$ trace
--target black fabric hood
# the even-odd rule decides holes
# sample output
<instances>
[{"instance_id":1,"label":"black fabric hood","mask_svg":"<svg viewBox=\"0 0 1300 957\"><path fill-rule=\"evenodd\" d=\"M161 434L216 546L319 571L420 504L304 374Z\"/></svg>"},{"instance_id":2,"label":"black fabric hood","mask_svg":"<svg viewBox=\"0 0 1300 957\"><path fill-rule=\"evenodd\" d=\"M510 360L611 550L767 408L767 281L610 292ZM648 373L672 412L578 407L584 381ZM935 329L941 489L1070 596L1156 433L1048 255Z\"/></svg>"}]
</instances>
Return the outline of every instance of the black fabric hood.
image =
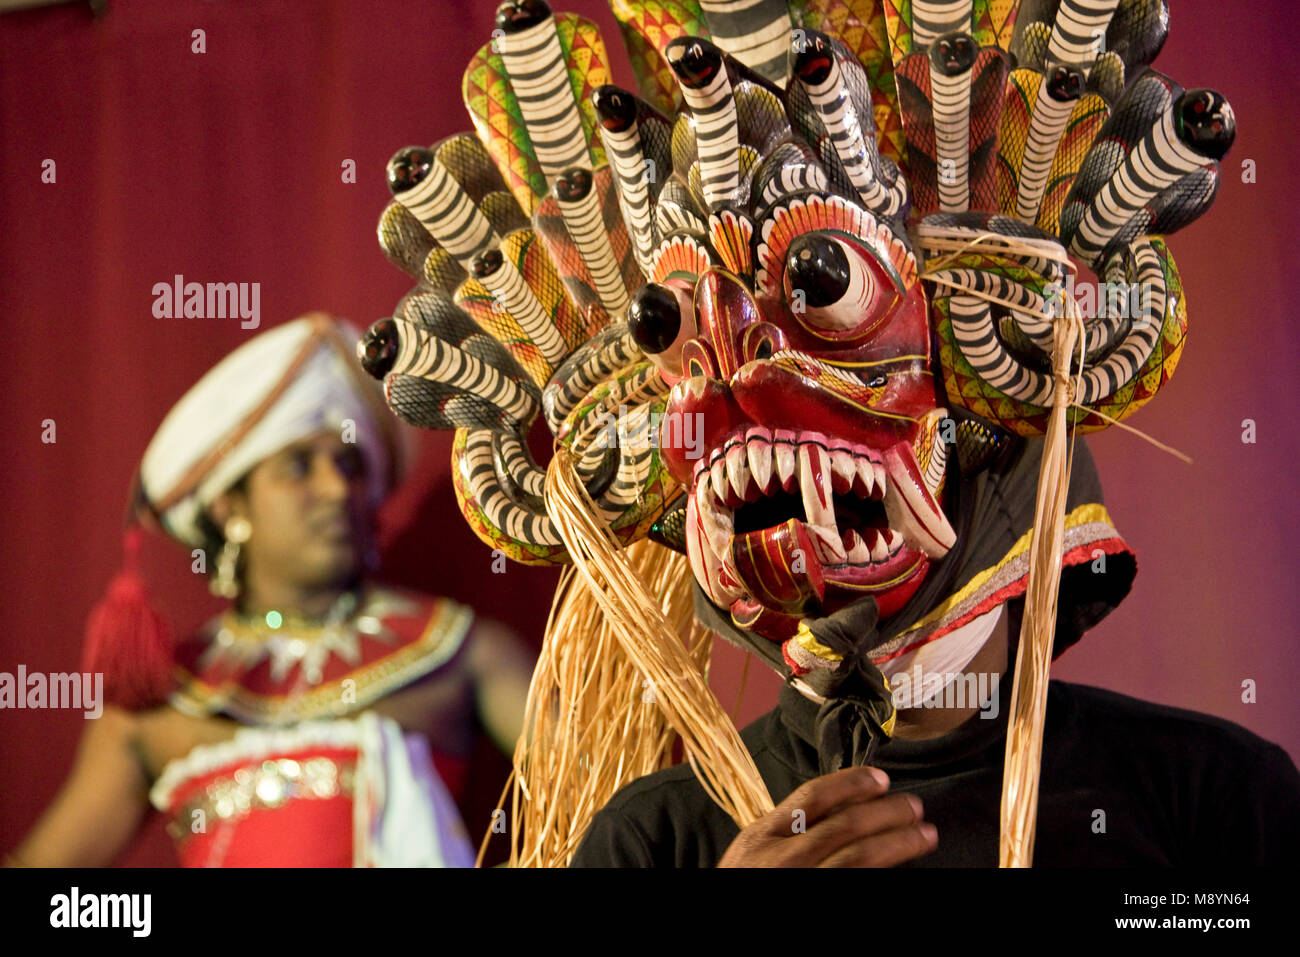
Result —
<instances>
[{"instance_id":1,"label":"black fabric hood","mask_svg":"<svg viewBox=\"0 0 1300 957\"><path fill-rule=\"evenodd\" d=\"M944 508L957 534L955 546L943 559L933 562L926 579L911 600L888 621L879 622L875 599L868 596L826 617L805 619L803 624L816 640L844 657L837 667L800 676L798 682L824 700L817 720L817 742L825 773L847 764L864 764L873 745L891 730L894 708L883 675L872 662L872 653L886 647L952 596L974 586L989 593L985 601L1000 602L987 573L1004 561L1031 530L1043 444L1039 439L1014 441L992 466L971 477L961 476L953 459ZM1063 568L1053 657L1058 656L1114 609L1129 591L1136 572L1136 560L1126 546L1109 552L1101 574L1076 551L1075 561ZM724 639L759 656L791 683L797 678L783 656L781 644L735 626L728 611L713 605L695 584L696 618ZM1103 504L1100 479L1084 439L1076 440L1066 512ZM1118 536L1101 510L1081 509L1092 517L1090 534Z\"/></svg>"}]
</instances>

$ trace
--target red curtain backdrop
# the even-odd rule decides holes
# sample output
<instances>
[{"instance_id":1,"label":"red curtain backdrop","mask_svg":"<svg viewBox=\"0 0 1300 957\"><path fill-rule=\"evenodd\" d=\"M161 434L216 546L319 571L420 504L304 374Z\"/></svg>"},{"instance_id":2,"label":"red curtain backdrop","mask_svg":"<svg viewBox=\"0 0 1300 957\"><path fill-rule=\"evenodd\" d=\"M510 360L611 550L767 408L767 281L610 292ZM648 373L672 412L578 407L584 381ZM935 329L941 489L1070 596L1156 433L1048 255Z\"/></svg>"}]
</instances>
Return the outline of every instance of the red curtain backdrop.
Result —
<instances>
[{"instance_id":1,"label":"red curtain backdrop","mask_svg":"<svg viewBox=\"0 0 1300 957\"><path fill-rule=\"evenodd\" d=\"M122 517L130 479L149 438L171 404L216 360L254 334L235 319L158 319L152 315L153 284L172 280L261 283L261 329L320 308L365 325L388 313L410 285L375 244L375 222L387 199L383 165L395 149L471 128L458 94L462 67L490 35L495 0L331 2L135 0L93 19L82 4L0 15L0 315L4 324L0 555L0 672L76 670L84 618L120 563ZM1292 475L1300 340L1293 329L1295 183L1293 4L1285 0L1177 0L1170 40L1156 65L1186 86L1213 86L1226 94L1238 112L1239 132L1214 210L1172 241L1190 304L1191 330L1178 375L1133 424L1194 457L1190 467L1118 429L1092 440L1114 518L1140 557L1137 584L1125 604L1057 665L1055 675L1230 719L1300 755L1295 537L1300 520ZM502 576L456 513L448 475L449 435L424 434L412 478L386 509L385 578L468 602L539 642L556 574L515 565ZM0 850L15 845L63 781L84 723L79 712L0 711ZM184 630L216 610L183 549L155 537L144 560L159 606ZM614 20L599 0L556 0L602 26L618 83L633 85ZM469 825L480 834L503 778L504 763L483 760ZM740 706L742 724L771 707L777 681L755 663ZM738 698L743 658L727 646L717 653L713 682L728 707ZM171 848L155 822L124 862L169 865ZM192 53L192 31L203 29L207 52ZM53 159L56 182L41 182L44 161ZM346 160L355 161L356 183L342 180ZM1242 182L1245 160L1254 161L1255 183ZM1254 422L1255 443L1242 441L1246 419ZM1242 701L1247 679L1256 685L1256 701ZM57 441L41 441L50 419Z\"/></svg>"}]
</instances>

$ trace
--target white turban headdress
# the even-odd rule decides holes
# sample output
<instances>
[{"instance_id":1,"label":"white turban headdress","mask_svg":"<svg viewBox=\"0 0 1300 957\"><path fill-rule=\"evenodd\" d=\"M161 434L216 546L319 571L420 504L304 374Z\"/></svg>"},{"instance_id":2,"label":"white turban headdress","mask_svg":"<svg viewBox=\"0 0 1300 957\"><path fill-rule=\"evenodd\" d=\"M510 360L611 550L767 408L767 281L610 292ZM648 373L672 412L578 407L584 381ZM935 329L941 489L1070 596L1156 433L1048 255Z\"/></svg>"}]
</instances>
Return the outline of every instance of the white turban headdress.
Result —
<instances>
[{"instance_id":1,"label":"white turban headdress","mask_svg":"<svg viewBox=\"0 0 1300 957\"><path fill-rule=\"evenodd\" d=\"M313 313L263 332L224 358L182 397L164 419L144 454L139 475L139 504L156 517L171 536L193 547L205 545L201 516L214 499L233 486L256 465L295 442L326 430L355 441L366 461L369 493L373 504L379 505L394 482L403 462L398 423L384 405L378 384L363 371L354 355L359 334L347 324L322 313Z\"/></svg>"}]
</instances>

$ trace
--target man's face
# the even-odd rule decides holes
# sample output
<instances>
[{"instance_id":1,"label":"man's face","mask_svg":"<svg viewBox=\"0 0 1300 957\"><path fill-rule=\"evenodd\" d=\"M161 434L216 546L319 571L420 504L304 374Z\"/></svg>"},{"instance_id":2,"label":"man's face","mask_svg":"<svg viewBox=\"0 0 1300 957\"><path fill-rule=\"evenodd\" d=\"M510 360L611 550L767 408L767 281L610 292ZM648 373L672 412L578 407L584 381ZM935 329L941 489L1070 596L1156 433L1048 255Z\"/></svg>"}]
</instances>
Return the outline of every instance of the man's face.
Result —
<instances>
[{"instance_id":1,"label":"man's face","mask_svg":"<svg viewBox=\"0 0 1300 957\"><path fill-rule=\"evenodd\" d=\"M366 460L357 445L342 442L336 434L324 434L295 443L262 462L249 473L242 495L234 497L232 514L247 517L253 530L250 540L243 545L247 577L265 576L300 587L325 587L345 583L359 571L372 533L372 514L366 493Z\"/></svg>"}]
</instances>

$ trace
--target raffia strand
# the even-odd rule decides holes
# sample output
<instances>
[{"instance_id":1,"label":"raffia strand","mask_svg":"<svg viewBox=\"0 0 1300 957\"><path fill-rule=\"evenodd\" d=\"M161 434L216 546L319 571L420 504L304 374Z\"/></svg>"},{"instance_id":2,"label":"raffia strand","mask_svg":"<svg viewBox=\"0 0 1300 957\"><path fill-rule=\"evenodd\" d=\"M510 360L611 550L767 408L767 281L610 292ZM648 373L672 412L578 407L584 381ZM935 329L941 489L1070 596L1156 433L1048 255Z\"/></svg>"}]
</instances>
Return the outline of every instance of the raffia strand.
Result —
<instances>
[{"instance_id":1,"label":"raffia strand","mask_svg":"<svg viewBox=\"0 0 1300 957\"><path fill-rule=\"evenodd\" d=\"M681 738L685 753L705 789L742 828L773 808L772 800L734 725L707 684L707 678L670 623L653 585L632 564L597 511L574 467L575 457L568 449L558 449L548 468L545 486L546 507L574 562L577 575L586 580L624 654L634 663L672 730ZM679 555L672 553L689 594L690 573ZM667 551L648 541L633 546Z\"/></svg>"},{"instance_id":2,"label":"raffia strand","mask_svg":"<svg viewBox=\"0 0 1300 957\"><path fill-rule=\"evenodd\" d=\"M595 814L624 784L672 764L676 734L669 724L650 685L615 634L612 620L592 590L592 579L571 566L564 571L552 607L526 704L525 731L515 749L514 768L501 797L509 800L510 865L514 867L565 867L571 861ZM647 602L655 607L671 639L695 673L706 677L713 635L694 624L689 568L683 556L644 540L621 553L632 576L643 583ZM494 832L489 828L479 849L480 866Z\"/></svg>"}]
</instances>

